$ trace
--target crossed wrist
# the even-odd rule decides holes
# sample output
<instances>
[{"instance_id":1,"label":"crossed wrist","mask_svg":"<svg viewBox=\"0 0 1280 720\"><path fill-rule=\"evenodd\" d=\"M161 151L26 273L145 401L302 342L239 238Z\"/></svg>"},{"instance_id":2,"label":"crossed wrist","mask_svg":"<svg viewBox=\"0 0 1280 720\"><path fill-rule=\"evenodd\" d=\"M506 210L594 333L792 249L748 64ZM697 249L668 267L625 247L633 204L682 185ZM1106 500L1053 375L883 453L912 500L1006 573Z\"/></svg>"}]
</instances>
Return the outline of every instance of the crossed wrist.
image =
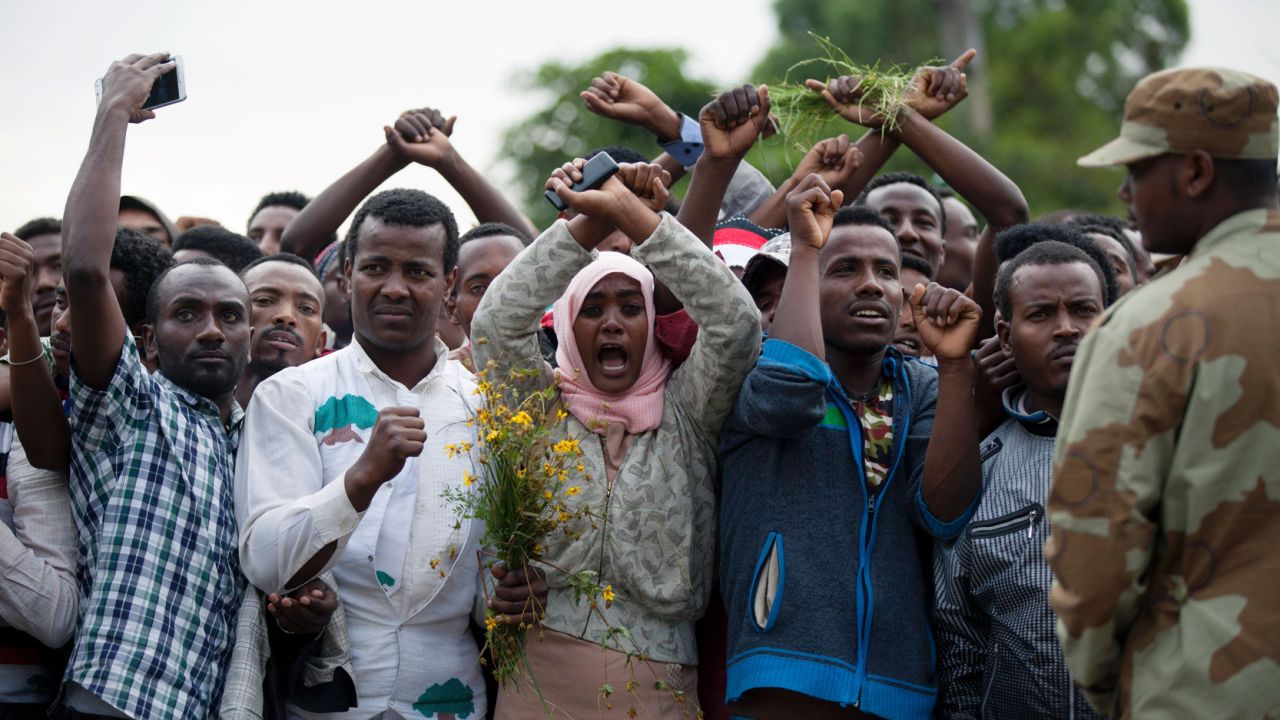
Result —
<instances>
[{"instance_id":1,"label":"crossed wrist","mask_svg":"<svg viewBox=\"0 0 1280 720\"><path fill-rule=\"evenodd\" d=\"M663 104L652 113L648 129L654 134L659 144L673 142L679 140L681 136L682 119L680 114L667 105Z\"/></svg>"}]
</instances>

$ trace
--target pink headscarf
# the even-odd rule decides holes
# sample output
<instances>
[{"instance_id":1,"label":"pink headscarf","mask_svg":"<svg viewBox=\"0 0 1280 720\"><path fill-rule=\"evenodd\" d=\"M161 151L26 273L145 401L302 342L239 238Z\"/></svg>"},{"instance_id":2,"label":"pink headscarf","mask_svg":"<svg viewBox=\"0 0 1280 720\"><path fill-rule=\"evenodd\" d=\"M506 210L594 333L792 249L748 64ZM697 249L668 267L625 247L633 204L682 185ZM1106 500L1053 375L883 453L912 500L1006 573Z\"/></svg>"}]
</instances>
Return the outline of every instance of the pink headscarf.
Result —
<instances>
[{"instance_id":1,"label":"pink headscarf","mask_svg":"<svg viewBox=\"0 0 1280 720\"><path fill-rule=\"evenodd\" d=\"M563 402L568 410L593 432L607 436L608 425L619 425L630 435L657 428L662 420L664 387L670 372L670 361L659 353L655 341L654 279L651 273L640 263L621 253L604 251L590 264L577 273L562 296L553 306L554 327L559 345L557 350L558 384ZM642 361L641 371L634 385L623 394L609 396L595 388L588 377L572 328L587 295L601 279L613 274L621 274L640 282L649 328Z\"/></svg>"}]
</instances>

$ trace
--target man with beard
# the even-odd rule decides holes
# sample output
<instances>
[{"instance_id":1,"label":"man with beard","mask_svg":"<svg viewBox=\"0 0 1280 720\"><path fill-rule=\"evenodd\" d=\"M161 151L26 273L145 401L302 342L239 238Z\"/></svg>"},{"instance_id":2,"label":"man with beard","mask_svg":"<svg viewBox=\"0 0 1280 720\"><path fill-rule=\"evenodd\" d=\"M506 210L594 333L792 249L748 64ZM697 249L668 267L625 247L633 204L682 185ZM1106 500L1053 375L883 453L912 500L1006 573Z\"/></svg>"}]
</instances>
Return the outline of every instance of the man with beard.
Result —
<instances>
[{"instance_id":1,"label":"man with beard","mask_svg":"<svg viewBox=\"0 0 1280 720\"><path fill-rule=\"evenodd\" d=\"M1072 683L1055 632L1055 618L1047 600L1053 577L1040 549L1050 533L1045 511L1048 500L1055 437L1075 352L1083 336L1105 307L1103 270L1077 247L1050 240L1033 245L1000 268L994 296L1001 318L997 323L999 343L1014 360L1024 384L1007 389L1003 398L1007 418L982 445L984 492L967 529L953 541L938 543L934 556L935 624L939 645L939 718L987 717L1094 718L1081 693Z\"/></svg>"},{"instance_id":2,"label":"man with beard","mask_svg":"<svg viewBox=\"0 0 1280 720\"><path fill-rule=\"evenodd\" d=\"M236 390L236 398L243 408L247 406L258 384L283 369L299 365L317 357L325 345L326 335L323 322L325 293L318 276L310 264L300 257L286 252L261 258L249 264L240 273L249 293L252 310L253 337L249 362Z\"/></svg>"},{"instance_id":3,"label":"man with beard","mask_svg":"<svg viewBox=\"0 0 1280 720\"><path fill-rule=\"evenodd\" d=\"M61 712L64 717L209 717L218 702L234 638L235 619L244 587L237 550L232 471L242 413L232 394L249 355L249 297L242 281L222 264L201 258L169 269L158 278L148 293L142 341L146 354L157 361L159 373L147 373L111 282L110 260L115 231L127 125L155 117L142 107L156 78L175 67L166 53L128 56L108 69L87 153L68 198L64 220L64 268L74 342L70 390L72 437L70 492L83 557L80 570L81 616L65 680Z\"/></svg>"}]
</instances>

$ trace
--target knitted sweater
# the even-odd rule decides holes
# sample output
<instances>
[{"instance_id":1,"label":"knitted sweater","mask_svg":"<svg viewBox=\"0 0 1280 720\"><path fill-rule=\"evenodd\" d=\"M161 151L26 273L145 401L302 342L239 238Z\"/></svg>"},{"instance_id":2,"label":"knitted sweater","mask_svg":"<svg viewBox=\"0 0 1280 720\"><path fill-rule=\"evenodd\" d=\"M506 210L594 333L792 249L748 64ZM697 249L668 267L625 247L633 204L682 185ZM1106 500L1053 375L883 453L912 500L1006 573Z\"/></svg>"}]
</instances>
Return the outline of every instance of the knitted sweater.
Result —
<instances>
[{"instance_id":1,"label":"knitted sweater","mask_svg":"<svg viewBox=\"0 0 1280 720\"><path fill-rule=\"evenodd\" d=\"M696 665L698 655L692 627L705 608L710 591L715 533L715 442L743 379L759 351L758 312L746 291L721 261L675 219L665 213L655 233L632 251L684 304L701 331L689 358L666 382L661 426L635 436L612 483L606 480L605 457L597 436L572 414L554 431L554 436L581 439L586 473L581 494L569 500L606 514L603 520L582 519L568 529L581 535L576 541L553 536L546 546L545 559L568 571L596 570L601 584L611 583L619 600L607 612L610 623L627 627L641 652L657 662ZM494 360L498 378L515 369L543 368L537 385L544 388L555 381L539 350L537 332L543 309L561 295L575 274L594 258L571 237L565 222L557 222L519 255L489 287L472 321L476 368L484 368ZM584 603L575 603L574 591L561 573L547 572L550 589L545 627L591 641L598 641L606 628Z\"/></svg>"}]
</instances>

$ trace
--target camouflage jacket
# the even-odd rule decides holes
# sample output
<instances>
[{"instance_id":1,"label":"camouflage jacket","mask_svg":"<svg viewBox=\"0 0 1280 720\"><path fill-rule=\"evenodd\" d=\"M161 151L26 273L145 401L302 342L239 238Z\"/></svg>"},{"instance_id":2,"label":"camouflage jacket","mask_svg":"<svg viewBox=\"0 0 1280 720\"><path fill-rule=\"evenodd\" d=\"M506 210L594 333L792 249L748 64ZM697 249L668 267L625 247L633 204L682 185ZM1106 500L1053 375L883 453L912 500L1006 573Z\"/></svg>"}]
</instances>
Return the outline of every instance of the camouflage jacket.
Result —
<instances>
[{"instance_id":1,"label":"camouflage jacket","mask_svg":"<svg viewBox=\"0 0 1280 720\"><path fill-rule=\"evenodd\" d=\"M1280 363L1276 351L1280 330L1280 213L1255 210L1230 217L1201 239L1184 264L1117 303L1083 341L1075 360L1055 452L1055 469L1049 509L1053 531L1045 550L1056 579L1050 596L1069 669L1091 703L1104 714L1143 718L1274 717L1280 714L1280 466Z\"/></svg>"}]
</instances>

